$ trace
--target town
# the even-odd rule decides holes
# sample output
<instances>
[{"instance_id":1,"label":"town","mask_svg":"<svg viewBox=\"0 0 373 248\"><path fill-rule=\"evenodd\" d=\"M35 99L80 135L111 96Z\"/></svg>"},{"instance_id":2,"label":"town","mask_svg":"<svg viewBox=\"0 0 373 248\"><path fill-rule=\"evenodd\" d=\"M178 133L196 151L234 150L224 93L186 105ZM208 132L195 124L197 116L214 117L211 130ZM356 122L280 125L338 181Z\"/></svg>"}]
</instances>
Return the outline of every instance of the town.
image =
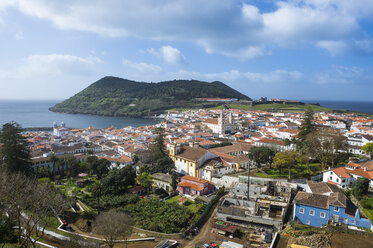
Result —
<instances>
[{"instance_id":1,"label":"town","mask_svg":"<svg viewBox=\"0 0 373 248\"><path fill-rule=\"evenodd\" d=\"M95 241L105 235L92 228L96 216L102 212L115 210L127 213L135 222L132 232L127 235L129 247L173 247L178 244L182 247L255 247L283 247L292 243L309 247L325 247L333 241L327 234L321 242L316 230L326 230L334 228L370 234L373 229L373 119L359 116L353 113L247 111L234 109L202 109L182 111L169 111L158 125L150 126L97 129L93 127L78 129L67 128L68 123L53 123L53 131L22 132L29 145L32 169L40 181L47 181L72 201L70 210L65 210L55 216L59 221L45 224L45 230L58 228L59 232L74 233L77 237ZM40 234L43 240L51 238L55 244L66 242L63 237L46 233ZM303 239L299 232L309 226L315 232L307 239ZM331 229L334 239L343 238L343 233ZM124 239L120 235L114 239Z\"/></svg>"}]
</instances>

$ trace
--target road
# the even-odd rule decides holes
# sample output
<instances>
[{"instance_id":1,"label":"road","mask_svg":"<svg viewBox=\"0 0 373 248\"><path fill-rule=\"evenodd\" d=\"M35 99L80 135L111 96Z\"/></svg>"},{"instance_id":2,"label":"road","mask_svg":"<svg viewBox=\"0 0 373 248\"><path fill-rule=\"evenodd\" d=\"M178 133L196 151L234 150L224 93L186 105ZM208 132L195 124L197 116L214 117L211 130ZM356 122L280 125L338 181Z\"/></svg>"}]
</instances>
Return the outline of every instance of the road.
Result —
<instances>
[{"instance_id":1,"label":"road","mask_svg":"<svg viewBox=\"0 0 373 248\"><path fill-rule=\"evenodd\" d=\"M200 230L200 231L190 242L185 245L186 248L194 248L195 246L195 244L199 244L201 246L205 243L213 242L211 234L212 226L214 223L214 218L216 215L217 211L217 207L215 207L215 208L209 219L206 222Z\"/></svg>"}]
</instances>

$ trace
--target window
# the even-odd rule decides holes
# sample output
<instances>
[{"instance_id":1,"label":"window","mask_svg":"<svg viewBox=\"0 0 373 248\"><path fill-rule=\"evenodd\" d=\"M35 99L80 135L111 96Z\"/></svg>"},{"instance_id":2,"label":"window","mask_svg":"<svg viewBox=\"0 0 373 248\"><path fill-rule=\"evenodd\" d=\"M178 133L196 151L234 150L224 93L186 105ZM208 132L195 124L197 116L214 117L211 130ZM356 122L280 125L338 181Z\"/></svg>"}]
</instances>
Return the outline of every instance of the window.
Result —
<instances>
[{"instance_id":1,"label":"window","mask_svg":"<svg viewBox=\"0 0 373 248\"><path fill-rule=\"evenodd\" d=\"M320 218L325 218L325 212L320 212Z\"/></svg>"},{"instance_id":2,"label":"window","mask_svg":"<svg viewBox=\"0 0 373 248\"><path fill-rule=\"evenodd\" d=\"M330 176L329 180L332 180L332 176Z\"/></svg>"},{"instance_id":3,"label":"window","mask_svg":"<svg viewBox=\"0 0 373 248\"><path fill-rule=\"evenodd\" d=\"M315 215L315 211L314 210L310 210L309 213L310 216L314 216Z\"/></svg>"},{"instance_id":4,"label":"window","mask_svg":"<svg viewBox=\"0 0 373 248\"><path fill-rule=\"evenodd\" d=\"M339 212L339 207L334 207L334 211L337 212Z\"/></svg>"},{"instance_id":5,"label":"window","mask_svg":"<svg viewBox=\"0 0 373 248\"><path fill-rule=\"evenodd\" d=\"M306 223L308 225L310 225L310 220L307 220Z\"/></svg>"},{"instance_id":6,"label":"window","mask_svg":"<svg viewBox=\"0 0 373 248\"><path fill-rule=\"evenodd\" d=\"M299 213L304 214L304 208L300 208L299 211Z\"/></svg>"}]
</instances>

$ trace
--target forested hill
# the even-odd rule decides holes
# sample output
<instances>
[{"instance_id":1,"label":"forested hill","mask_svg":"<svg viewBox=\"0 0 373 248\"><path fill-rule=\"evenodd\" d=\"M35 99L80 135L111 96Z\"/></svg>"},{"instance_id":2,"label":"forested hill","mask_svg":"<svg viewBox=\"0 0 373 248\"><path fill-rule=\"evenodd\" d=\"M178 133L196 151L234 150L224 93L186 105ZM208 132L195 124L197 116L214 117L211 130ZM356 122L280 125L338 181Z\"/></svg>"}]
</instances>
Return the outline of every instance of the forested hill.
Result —
<instances>
[{"instance_id":1,"label":"forested hill","mask_svg":"<svg viewBox=\"0 0 373 248\"><path fill-rule=\"evenodd\" d=\"M236 98L242 100L251 100L250 98L233 89L221 82L216 81L211 83L194 80L177 80L153 83L138 82L115 77L104 77L72 97L50 108L51 111L69 113L93 114L97 115L116 116L144 116L150 114L159 113L168 109L175 108L197 108L210 107L215 104L209 103L196 102L195 98Z\"/></svg>"}]
</instances>

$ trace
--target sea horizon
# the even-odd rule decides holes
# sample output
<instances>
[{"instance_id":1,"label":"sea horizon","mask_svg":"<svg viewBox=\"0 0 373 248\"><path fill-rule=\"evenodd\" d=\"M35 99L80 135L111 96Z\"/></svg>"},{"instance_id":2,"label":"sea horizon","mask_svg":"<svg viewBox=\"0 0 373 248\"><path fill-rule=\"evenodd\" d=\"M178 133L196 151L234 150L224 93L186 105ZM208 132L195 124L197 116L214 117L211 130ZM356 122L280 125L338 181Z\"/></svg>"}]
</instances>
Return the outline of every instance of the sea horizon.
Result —
<instances>
[{"instance_id":1,"label":"sea horizon","mask_svg":"<svg viewBox=\"0 0 373 248\"><path fill-rule=\"evenodd\" d=\"M54 122L60 123L65 122L68 127L75 128L86 128L92 126L96 128L104 128L112 126L118 128L122 128L128 126L138 126L153 125L159 123L160 119L121 117L100 116L96 115L71 114L52 112L47 109L62 101L60 100L53 100L43 99L39 100L35 99L31 100L15 100L17 99L8 100L0 99L0 126L11 121L16 121L24 128L47 127L52 127ZM364 113L373 114L373 101L347 101L325 100L299 100L306 103L318 103L322 106L334 109L347 110Z\"/></svg>"}]
</instances>

